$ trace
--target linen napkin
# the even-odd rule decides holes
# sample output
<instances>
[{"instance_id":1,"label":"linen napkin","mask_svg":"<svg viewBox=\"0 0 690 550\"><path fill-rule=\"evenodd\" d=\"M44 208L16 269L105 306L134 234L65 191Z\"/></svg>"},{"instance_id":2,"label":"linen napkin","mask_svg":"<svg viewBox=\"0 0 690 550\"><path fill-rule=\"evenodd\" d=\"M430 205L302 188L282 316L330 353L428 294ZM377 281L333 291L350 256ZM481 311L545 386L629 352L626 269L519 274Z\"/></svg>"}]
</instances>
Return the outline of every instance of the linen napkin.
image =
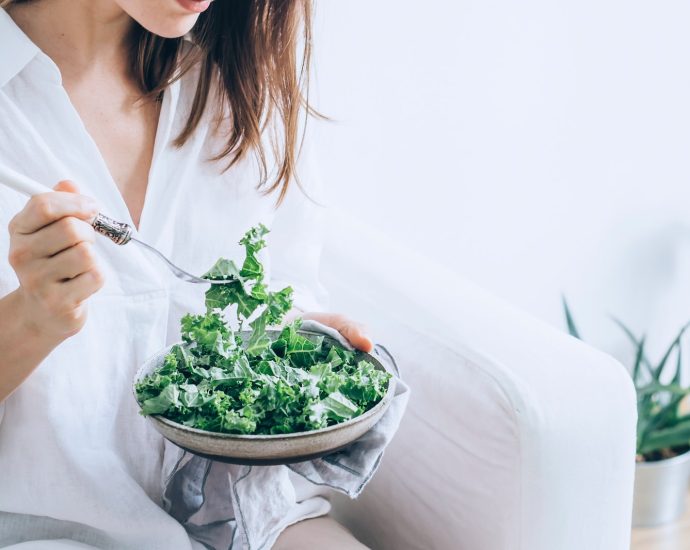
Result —
<instances>
[{"instance_id":1,"label":"linen napkin","mask_svg":"<svg viewBox=\"0 0 690 550\"><path fill-rule=\"evenodd\" d=\"M165 509L185 527L191 538L212 550L269 550L284 528L296 520L290 512L297 505L294 487L289 477L290 470L318 485L328 487L354 498L358 496L378 469L385 449L397 430L409 398L410 389L399 377L399 372L393 356L382 345L376 345L372 353L397 378L395 395L384 416L366 433L346 448L321 458L289 465L269 466L234 465L210 460L185 452L174 468L164 488L163 501ZM323 333L335 339L348 349L353 349L339 332L309 319L301 324L303 329Z\"/></svg>"}]
</instances>

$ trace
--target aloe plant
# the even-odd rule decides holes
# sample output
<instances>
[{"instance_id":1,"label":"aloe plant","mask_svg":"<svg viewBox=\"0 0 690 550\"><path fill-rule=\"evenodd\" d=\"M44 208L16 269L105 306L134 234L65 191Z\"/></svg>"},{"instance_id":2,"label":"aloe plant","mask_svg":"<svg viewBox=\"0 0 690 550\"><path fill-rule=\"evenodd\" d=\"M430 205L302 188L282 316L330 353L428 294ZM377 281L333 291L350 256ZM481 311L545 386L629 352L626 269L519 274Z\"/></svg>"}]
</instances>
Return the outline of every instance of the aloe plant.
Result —
<instances>
[{"instance_id":1,"label":"aloe plant","mask_svg":"<svg viewBox=\"0 0 690 550\"><path fill-rule=\"evenodd\" d=\"M683 355L682 344L683 336L690 327L690 323L683 326L667 348L659 361L655 364L649 359L646 349L646 336L638 337L619 319L612 319L623 332L634 348L634 361L630 372L637 394L638 421L637 426L637 451L638 459L646 461L654 461L674 456L690 448L690 414L683 414L680 409L681 402L690 392L690 387L681 386L681 368ZM563 305L568 332L577 339L582 339L567 301L563 297Z\"/></svg>"}]
</instances>

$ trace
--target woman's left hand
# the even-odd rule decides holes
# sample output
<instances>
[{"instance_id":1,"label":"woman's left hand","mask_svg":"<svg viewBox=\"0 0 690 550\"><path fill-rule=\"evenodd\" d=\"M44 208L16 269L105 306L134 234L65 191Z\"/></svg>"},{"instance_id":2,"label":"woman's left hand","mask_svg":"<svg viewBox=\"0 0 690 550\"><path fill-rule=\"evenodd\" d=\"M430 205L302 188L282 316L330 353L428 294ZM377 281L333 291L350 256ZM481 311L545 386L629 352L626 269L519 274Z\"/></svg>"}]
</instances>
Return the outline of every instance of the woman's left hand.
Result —
<instances>
[{"instance_id":1,"label":"woman's left hand","mask_svg":"<svg viewBox=\"0 0 690 550\"><path fill-rule=\"evenodd\" d=\"M373 343L370 338L366 336L364 327L360 324L340 314L319 312L310 312L299 315L303 320L313 320L336 330L342 334L350 343L355 348L367 353L371 352L373 348Z\"/></svg>"}]
</instances>

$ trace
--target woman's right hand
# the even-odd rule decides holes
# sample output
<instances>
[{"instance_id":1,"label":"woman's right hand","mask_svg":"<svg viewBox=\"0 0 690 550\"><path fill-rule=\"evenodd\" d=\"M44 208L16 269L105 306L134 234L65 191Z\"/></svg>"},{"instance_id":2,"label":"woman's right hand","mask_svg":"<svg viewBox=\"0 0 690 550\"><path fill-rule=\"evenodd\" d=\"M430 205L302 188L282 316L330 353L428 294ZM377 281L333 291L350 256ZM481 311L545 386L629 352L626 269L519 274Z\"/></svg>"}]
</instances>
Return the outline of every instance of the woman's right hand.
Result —
<instances>
[{"instance_id":1,"label":"woman's right hand","mask_svg":"<svg viewBox=\"0 0 690 550\"><path fill-rule=\"evenodd\" d=\"M76 334L83 326L86 320L86 300L103 286L103 275L97 266L93 249L95 233L90 223L99 211L95 200L79 194L76 186L69 182L60 182L52 192L32 197L23 209L9 223L10 241L9 260L21 283L17 291L23 319L27 326L39 334L58 342Z\"/></svg>"}]
</instances>

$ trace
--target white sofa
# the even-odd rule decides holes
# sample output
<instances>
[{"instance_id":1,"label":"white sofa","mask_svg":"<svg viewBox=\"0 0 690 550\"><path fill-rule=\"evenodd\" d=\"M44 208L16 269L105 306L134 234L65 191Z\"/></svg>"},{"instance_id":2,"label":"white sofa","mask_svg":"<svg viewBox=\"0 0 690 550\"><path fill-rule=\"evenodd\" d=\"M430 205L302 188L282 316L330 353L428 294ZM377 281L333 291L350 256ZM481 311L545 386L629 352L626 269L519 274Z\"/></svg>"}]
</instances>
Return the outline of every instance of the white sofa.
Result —
<instances>
[{"instance_id":1,"label":"white sofa","mask_svg":"<svg viewBox=\"0 0 690 550\"><path fill-rule=\"evenodd\" d=\"M374 550L629 550L636 412L634 391L626 370L612 358L523 313L509 307L429 260L414 254L337 211L331 214L333 230L323 257L323 282L330 292L332 310L345 312L368 323L374 337L396 356L403 376L413 389L408 411L375 479L356 502L334 497L335 514Z\"/></svg>"}]
</instances>

